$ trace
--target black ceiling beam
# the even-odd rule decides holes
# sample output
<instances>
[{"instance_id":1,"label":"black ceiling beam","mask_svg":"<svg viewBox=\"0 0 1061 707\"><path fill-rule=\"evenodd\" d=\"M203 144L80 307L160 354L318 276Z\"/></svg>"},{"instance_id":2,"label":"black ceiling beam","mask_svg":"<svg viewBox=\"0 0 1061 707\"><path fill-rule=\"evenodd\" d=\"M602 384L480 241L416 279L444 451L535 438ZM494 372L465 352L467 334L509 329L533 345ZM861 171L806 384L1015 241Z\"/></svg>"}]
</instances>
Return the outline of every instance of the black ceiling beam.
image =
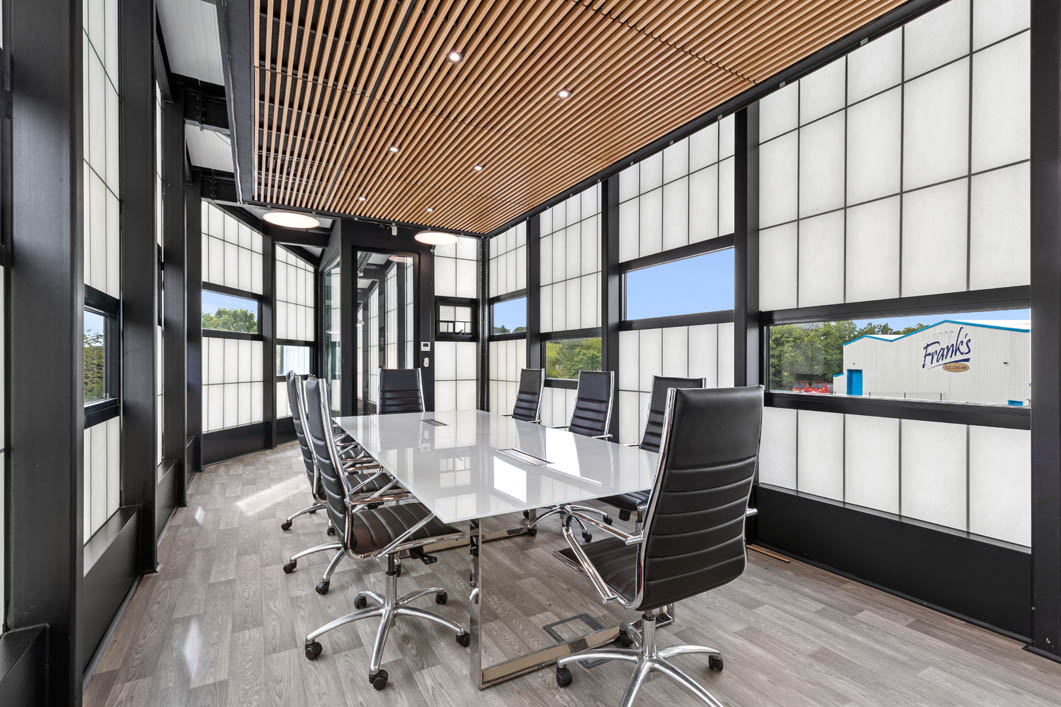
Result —
<instances>
[{"instance_id":1,"label":"black ceiling beam","mask_svg":"<svg viewBox=\"0 0 1061 707\"><path fill-rule=\"evenodd\" d=\"M252 50L253 44L250 2L235 0L216 0L225 84L225 93L227 97L228 122L236 171L235 178L236 190L240 197L234 201L241 203L254 195L255 154L253 149L252 98L253 89L252 72Z\"/></svg>"},{"instance_id":2,"label":"black ceiling beam","mask_svg":"<svg viewBox=\"0 0 1061 707\"><path fill-rule=\"evenodd\" d=\"M173 83L184 91L184 121L198 127L230 134L228 106L224 87L179 75L173 75Z\"/></svg>"}]
</instances>

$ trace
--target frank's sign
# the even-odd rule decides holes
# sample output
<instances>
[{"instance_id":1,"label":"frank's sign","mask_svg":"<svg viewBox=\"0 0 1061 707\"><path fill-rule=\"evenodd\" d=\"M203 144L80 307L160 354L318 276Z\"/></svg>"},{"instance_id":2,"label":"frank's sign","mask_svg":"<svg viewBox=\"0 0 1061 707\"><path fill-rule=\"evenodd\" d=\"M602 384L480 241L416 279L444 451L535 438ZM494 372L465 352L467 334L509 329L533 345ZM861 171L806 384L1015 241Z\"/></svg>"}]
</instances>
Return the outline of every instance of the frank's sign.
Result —
<instances>
[{"instance_id":1,"label":"frank's sign","mask_svg":"<svg viewBox=\"0 0 1061 707\"><path fill-rule=\"evenodd\" d=\"M923 351L922 369L942 368L946 372L963 372L969 370L971 357L971 337L964 327L959 326L953 340L949 341L934 340L924 344Z\"/></svg>"}]
</instances>

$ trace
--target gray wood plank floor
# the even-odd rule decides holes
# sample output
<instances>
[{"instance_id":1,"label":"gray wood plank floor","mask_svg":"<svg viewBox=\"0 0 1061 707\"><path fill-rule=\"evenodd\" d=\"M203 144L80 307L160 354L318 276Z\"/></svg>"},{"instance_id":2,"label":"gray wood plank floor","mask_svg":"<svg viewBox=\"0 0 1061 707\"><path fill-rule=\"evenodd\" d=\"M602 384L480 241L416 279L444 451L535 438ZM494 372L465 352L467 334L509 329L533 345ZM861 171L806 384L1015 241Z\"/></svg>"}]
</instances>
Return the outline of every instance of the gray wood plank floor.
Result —
<instances>
[{"instance_id":1,"label":"gray wood plank floor","mask_svg":"<svg viewBox=\"0 0 1061 707\"><path fill-rule=\"evenodd\" d=\"M314 663L304 658L301 645L306 631L352 610L357 588L382 590L381 566L372 561L345 561L333 578L329 595L319 597L313 588L328 558L324 553L302 560L296 573L285 575L280 568L291 552L325 541L323 517L302 516L286 534L278 528L283 517L308 503L308 488L296 445L289 445L211 466L193 480L188 507L177 510L160 544L161 572L143 578L85 688L85 705L391 705L501 705L617 705L630 674L622 662L574 669L574 685L560 690L550 668L480 692L469 682L467 651L435 625L400 621L391 633L383 661L391 680L382 694L372 689L365 676L376 623L353 623L323 636L324 654ZM1061 705L1061 666L1023 651L1019 643L796 561L788 564L750 552L748 571L734 583L678 605L676 624L661 631L661 646L696 642L720 647L726 660L724 673L710 673L698 656L676 659L728 705ZM484 664L549 644L543 627L582 614L602 621L628 615L595 601L588 584L550 554L563 543L554 523L545 522L539 535L490 543L484 555L486 593ZM405 562L399 592L441 583L451 599L446 607L424 604L464 623L467 619L467 557L463 549L441 553L435 565ZM641 690L639 705L692 704L692 698L673 682L655 677Z\"/></svg>"}]
</instances>

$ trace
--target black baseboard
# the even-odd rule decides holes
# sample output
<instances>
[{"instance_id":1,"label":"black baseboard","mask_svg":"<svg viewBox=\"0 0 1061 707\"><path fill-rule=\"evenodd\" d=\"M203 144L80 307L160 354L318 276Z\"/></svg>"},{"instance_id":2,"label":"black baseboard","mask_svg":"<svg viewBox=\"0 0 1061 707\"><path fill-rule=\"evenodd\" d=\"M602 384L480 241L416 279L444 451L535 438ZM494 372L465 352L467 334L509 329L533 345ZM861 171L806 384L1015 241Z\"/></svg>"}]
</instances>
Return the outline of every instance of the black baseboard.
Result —
<instances>
[{"instance_id":1,"label":"black baseboard","mask_svg":"<svg viewBox=\"0 0 1061 707\"><path fill-rule=\"evenodd\" d=\"M186 438L184 463L185 473L185 481L186 487L190 484L194 474L202 470L202 464L200 438L197 434Z\"/></svg>"},{"instance_id":2,"label":"black baseboard","mask_svg":"<svg viewBox=\"0 0 1061 707\"><path fill-rule=\"evenodd\" d=\"M760 544L1015 637L1024 638L1031 634L1031 553L1026 549L883 514L767 486L756 488L755 542Z\"/></svg>"},{"instance_id":3,"label":"black baseboard","mask_svg":"<svg viewBox=\"0 0 1061 707\"><path fill-rule=\"evenodd\" d=\"M278 445L294 441L297 439L294 428L293 419L290 417L281 418L276 420L276 433L275 444Z\"/></svg>"},{"instance_id":4,"label":"black baseboard","mask_svg":"<svg viewBox=\"0 0 1061 707\"><path fill-rule=\"evenodd\" d=\"M0 635L0 705L15 707L32 707L48 704L47 685L47 630L44 626L17 630L11 630Z\"/></svg>"},{"instance_id":5,"label":"black baseboard","mask_svg":"<svg viewBox=\"0 0 1061 707\"><path fill-rule=\"evenodd\" d=\"M163 460L157 471L156 498L155 530L156 538L160 536L169 518L173 512L176 504L177 462L173 460Z\"/></svg>"},{"instance_id":6,"label":"black baseboard","mask_svg":"<svg viewBox=\"0 0 1061 707\"><path fill-rule=\"evenodd\" d=\"M84 573L79 614L78 649L78 665L82 672L86 669L95 651L107 632L114 617L139 574L136 567L138 534L137 528L140 517L139 508L126 506L119 509L89 541L84 548Z\"/></svg>"},{"instance_id":7,"label":"black baseboard","mask_svg":"<svg viewBox=\"0 0 1061 707\"><path fill-rule=\"evenodd\" d=\"M262 422L208 433L204 434L202 440L202 465L207 465L266 448L267 434L267 423Z\"/></svg>"}]
</instances>

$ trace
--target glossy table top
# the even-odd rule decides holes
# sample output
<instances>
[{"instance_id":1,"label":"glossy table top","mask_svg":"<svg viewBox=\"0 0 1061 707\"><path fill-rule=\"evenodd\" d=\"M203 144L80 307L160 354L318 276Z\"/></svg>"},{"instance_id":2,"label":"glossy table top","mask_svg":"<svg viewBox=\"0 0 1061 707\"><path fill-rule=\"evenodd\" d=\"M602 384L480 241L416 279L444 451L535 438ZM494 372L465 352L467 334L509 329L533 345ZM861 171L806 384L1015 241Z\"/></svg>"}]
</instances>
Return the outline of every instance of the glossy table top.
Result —
<instances>
[{"instance_id":1,"label":"glossy table top","mask_svg":"<svg viewBox=\"0 0 1061 707\"><path fill-rule=\"evenodd\" d=\"M407 489L443 521L451 523L632 492L651 487L657 464L657 454L638 449L477 410L342 417L334 420ZM521 452L532 456L524 459L518 458Z\"/></svg>"}]
</instances>

